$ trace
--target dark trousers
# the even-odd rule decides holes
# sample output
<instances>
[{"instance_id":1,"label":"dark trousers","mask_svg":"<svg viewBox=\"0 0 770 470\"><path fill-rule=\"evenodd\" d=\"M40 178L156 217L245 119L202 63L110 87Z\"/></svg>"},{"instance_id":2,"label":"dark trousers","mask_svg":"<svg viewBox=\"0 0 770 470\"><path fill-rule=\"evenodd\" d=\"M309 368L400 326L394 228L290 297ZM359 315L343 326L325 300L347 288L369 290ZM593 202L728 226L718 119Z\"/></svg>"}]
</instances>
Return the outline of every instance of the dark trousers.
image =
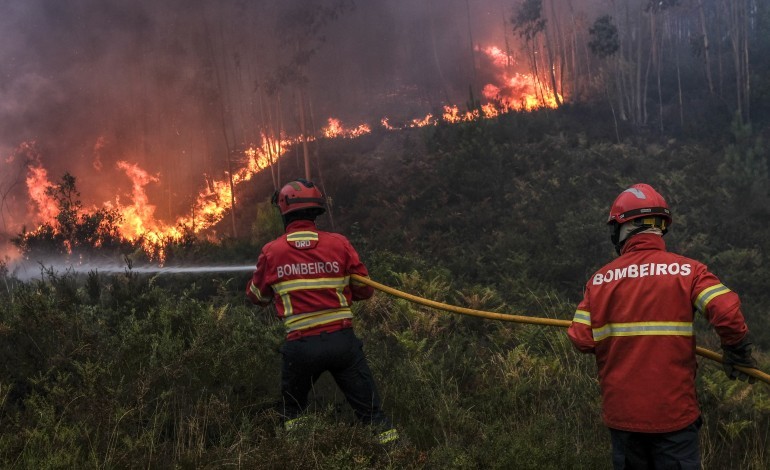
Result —
<instances>
[{"instance_id":1,"label":"dark trousers","mask_svg":"<svg viewBox=\"0 0 770 470\"><path fill-rule=\"evenodd\" d=\"M698 435L702 422L700 416L696 421L682 430L665 433L646 433L630 432L611 429L613 468L617 470L623 469L628 470L659 470L666 469L701 470L701 464Z\"/></svg>"},{"instance_id":2,"label":"dark trousers","mask_svg":"<svg viewBox=\"0 0 770 470\"><path fill-rule=\"evenodd\" d=\"M296 340L285 342L281 349L283 357L282 378L282 393L284 405L284 419L288 421L300 415L308 407L308 395L313 385L324 371L329 371L351 406L358 419L365 424L374 424L389 428L389 421L381 409L381 403L375 383L362 348L363 344L355 335L351 327L335 332L306 337Z\"/></svg>"}]
</instances>

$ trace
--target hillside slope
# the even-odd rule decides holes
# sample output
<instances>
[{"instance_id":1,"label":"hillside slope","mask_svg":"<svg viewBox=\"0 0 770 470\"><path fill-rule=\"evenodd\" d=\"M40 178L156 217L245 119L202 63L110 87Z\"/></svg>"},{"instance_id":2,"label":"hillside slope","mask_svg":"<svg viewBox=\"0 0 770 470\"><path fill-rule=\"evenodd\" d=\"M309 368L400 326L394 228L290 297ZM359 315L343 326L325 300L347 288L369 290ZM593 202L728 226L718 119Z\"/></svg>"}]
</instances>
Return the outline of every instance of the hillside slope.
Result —
<instances>
[{"instance_id":1,"label":"hillside slope","mask_svg":"<svg viewBox=\"0 0 770 470\"><path fill-rule=\"evenodd\" d=\"M325 375L315 384L308 426L290 435L281 430L279 390L281 361L277 348L285 334L271 309L259 309L243 301L247 272L168 276L90 273L86 278L48 272L24 284L0 269L0 466L10 468L220 468L224 466L259 468L519 468L523 469L610 468L609 434L600 419L600 402L594 359L575 351L562 329L487 320L440 312L383 294L354 305L356 331L363 341L386 410L404 438L397 447L378 447L367 427L359 426L331 378ZM319 220L321 227L347 233L369 267L374 279L429 299L488 311L570 319L587 276L614 256L604 224L609 205L617 193L638 180L652 184L666 196L674 212L674 224L666 239L672 249L706 262L739 295L760 350L757 355L761 370L769 369L767 319L762 313L768 299L768 158L760 140L738 131L727 141L678 142L641 139L618 143L561 113L538 113L470 123L372 134L362 138L319 141L313 169L332 201L330 212ZM701 359L696 384L705 422L701 434L704 468L769 468L770 387L728 380L716 363ZM263 172L238 193L238 237L211 244L192 237L165 247L168 262L211 264L256 262L259 246L281 232L280 220L268 201L273 188L270 172ZM717 338L702 319L696 319L697 343L718 350ZM299 158L292 153L281 161L283 175L298 176ZM229 233L229 220L222 220L218 233Z\"/></svg>"},{"instance_id":2,"label":"hillside slope","mask_svg":"<svg viewBox=\"0 0 770 470\"><path fill-rule=\"evenodd\" d=\"M615 256L605 225L610 203L618 193L635 182L649 182L667 198L674 215L674 224L665 239L670 250L704 261L729 286L741 294L746 314L762 347L770 346L764 309L770 299L765 287L770 279L766 254L770 252L770 230L764 222L770 212L770 188L767 166L768 155L759 138L729 136L722 142L712 138L699 142L644 138L618 143L592 130L602 126L576 127L575 116L566 117L550 111L537 115L510 114L495 120L377 133L357 139L320 140L313 168L332 203L331 214L318 219L321 227L341 231L351 237L365 259L375 259L378 252L391 252L447 270L458 286L478 283L502 291L510 303L525 292L553 293L576 302L585 281L595 270ZM265 173L240 205L253 208L268 199L273 186ZM298 155L284 157L282 174L296 176L301 163ZM253 231L254 218L241 211L241 234Z\"/></svg>"}]
</instances>

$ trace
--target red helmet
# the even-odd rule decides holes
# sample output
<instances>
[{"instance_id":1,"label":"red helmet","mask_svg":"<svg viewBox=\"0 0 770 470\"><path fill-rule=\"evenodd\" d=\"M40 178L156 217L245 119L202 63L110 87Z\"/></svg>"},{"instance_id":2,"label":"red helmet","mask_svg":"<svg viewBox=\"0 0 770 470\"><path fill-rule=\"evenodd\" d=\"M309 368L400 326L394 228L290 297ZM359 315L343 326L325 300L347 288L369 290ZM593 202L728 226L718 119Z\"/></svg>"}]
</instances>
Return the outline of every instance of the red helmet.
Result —
<instances>
[{"instance_id":1,"label":"red helmet","mask_svg":"<svg viewBox=\"0 0 770 470\"><path fill-rule=\"evenodd\" d=\"M666 222L665 227L667 228L672 222L671 212L665 200L657 191L647 184L635 184L621 193L615 200L612 205L607 223L611 224L615 222L622 224L629 221L643 217L657 216L663 218Z\"/></svg>"},{"instance_id":2,"label":"red helmet","mask_svg":"<svg viewBox=\"0 0 770 470\"><path fill-rule=\"evenodd\" d=\"M304 209L319 209L318 215L325 212L325 200L323 195L313 182L302 179L298 179L288 183L273 195L272 201L279 209L282 215Z\"/></svg>"}]
</instances>

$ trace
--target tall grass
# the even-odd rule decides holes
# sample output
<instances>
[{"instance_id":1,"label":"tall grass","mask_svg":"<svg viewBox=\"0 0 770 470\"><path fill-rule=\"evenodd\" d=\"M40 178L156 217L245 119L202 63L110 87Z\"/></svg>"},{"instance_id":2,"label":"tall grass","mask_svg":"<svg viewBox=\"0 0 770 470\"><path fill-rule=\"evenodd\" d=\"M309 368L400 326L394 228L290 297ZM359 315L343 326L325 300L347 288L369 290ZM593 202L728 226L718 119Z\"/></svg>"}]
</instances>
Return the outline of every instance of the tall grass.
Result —
<instances>
[{"instance_id":1,"label":"tall grass","mask_svg":"<svg viewBox=\"0 0 770 470\"><path fill-rule=\"evenodd\" d=\"M281 429L279 388L281 327L270 310L258 310L244 304L238 281L219 278L215 295L199 298L201 279L176 289L161 287L154 278L132 276L93 276L86 282L50 273L45 279L26 284L15 283L11 294L0 294L0 349L4 366L0 381L0 465L4 468L222 468L587 468L609 468L609 434L600 421L600 401L593 357L575 353L562 329L497 322L441 312L378 293L370 301L356 304L357 330L363 341L387 411L404 437L398 446L382 447L375 443L372 430L358 424L332 380L324 375L314 390L308 425L291 434ZM702 443L705 468L767 468L770 407L766 386L728 381L716 365L701 363L699 389L704 412ZM455 286L445 271L392 273L395 286L424 297L496 311L564 318L575 306L553 294L520 293L512 303L490 287ZM760 365L767 366L766 356L760 355Z\"/></svg>"}]
</instances>

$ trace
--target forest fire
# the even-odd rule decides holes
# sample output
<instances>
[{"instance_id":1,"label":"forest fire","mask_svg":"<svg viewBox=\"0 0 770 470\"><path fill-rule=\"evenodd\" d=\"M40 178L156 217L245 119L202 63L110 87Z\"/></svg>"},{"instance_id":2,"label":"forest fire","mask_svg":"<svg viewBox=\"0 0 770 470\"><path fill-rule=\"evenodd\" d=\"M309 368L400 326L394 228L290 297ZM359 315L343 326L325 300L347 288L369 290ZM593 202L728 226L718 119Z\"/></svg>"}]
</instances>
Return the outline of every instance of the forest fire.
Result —
<instances>
[{"instance_id":1,"label":"forest fire","mask_svg":"<svg viewBox=\"0 0 770 470\"><path fill-rule=\"evenodd\" d=\"M160 175L151 174L137 164L122 160L116 165L131 181L131 190L127 202L119 196L102 204L102 208L118 212L117 228L120 236L132 242L140 242L148 254L162 261L164 256L160 246L165 242L179 240L187 234L199 234L211 228L225 217L235 203L234 189L239 184L250 180L256 174L276 162L290 146L297 143L298 139L272 140L263 135L261 144L251 146L243 152L244 164L221 179L207 179L205 188L196 195L188 213L177 217L173 222L164 222L159 218L147 192L148 186L161 183ZM482 49L495 73L495 83L488 83L483 88L483 96L487 101L477 108L463 111L457 105L444 105L441 115L437 118L433 113L406 121L402 126L394 126L387 117L380 119L380 125L386 130L413 128L435 125L440 121L452 124L492 118L511 111L531 111L542 107L554 108L558 104L552 91L533 75L510 72L513 59L495 46ZM47 170L37 161L28 165L26 182L29 198L34 204L34 222L54 228L59 208L49 189L55 187L49 179ZM355 138L371 133L371 127L365 123L348 129L338 118L328 118L327 125L319 131L318 137L308 136L311 141L317 138Z\"/></svg>"},{"instance_id":2,"label":"forest fire","mask_svg":"<svg viewBox=\"0 0 770 470\"><path fill-rule=\"evenodd\" d=\"M28 168L28 175L26 178L26 183L30 198L36 205L38 212L38 219L41 221L49 221L54 219L58 214L59 210L54 199L46 191L51 185L48 179L47 170L41 166L39 162L31 164Z\"/></svg>"},{"instance_id":3,"label":"forest fire","mask_svg":"<svg viewBox=\"0 0 770 470\"><path fill-rule=\"evenodd\" d=\"M492 117L488 113L506 112L514 110L519 111L530 111L540 108L557 108L558 102L555 93L534 74L523 74L509 71L513 62L512 57L493 45L482 50L486 55L500 71L498 84L486 84L482 90L483 96L492 102L496 103L496 107L484 110L484 117Z\"/></svg>"},{"instance_id":4,"label":"forest fire","mask_svg":"<svg viewBox=\"0 0 770 470\"><path fill-rule=\"evenodd\" d=\"M191 215L180 216L171 224L163 222L156 217L156 206L151 204L145 188L152 183L160 183L160 178L147 172L137 164L119 160L117 167L122 170L132 183L129 204L124 204L119 196L102 204L106 210L115 210L119 216L117 226L120 236L129 241L140 241L146 252L163 262L164 254L160 247L164 241L181 239L186 231L197 233L210 228L222 219L231 207L232 192L229 180L209 180L205 189L198 193L192 206ZM38 231L45 225L52 228L61 208L51 193L56 186L48 178L48 172L37 161L28 165L28 175L26 179L27 191L35 207L34 219L39 226ZM232 180L234 185L249 180L258 172L264 169L281 156L285 148L294 142L289 141L279 142L271 142L264 137L261 147L252 146L244 152L247 159L247 164L233 173ZM83 217L90 209L80 208L74 217ZM34 237L36 231L26 233Z\"/></svg>"},{"instance_id":5,"label":"forest fire","mask_svg":"<svg viewBox=\"0 0 770 470\"><path fill-rule=\"evenodd\" d=\"M328 126L322 129L323 136L329 138L339 137L350 138L356 138L371 132L371 128L367 124L362 124L353 129L345 129L341 124L340 120L332 118L328 118Z\"/></svg>"},{"instance_id":6,"label":"forest fire","mask_svg":"<svg viewBox=\"0 0 770 470\"><path fill-rule=\"evenodd\" d=\"M144 188L150 183L159 181L159 177L150 175L136 164L129 163L124 161L118 161L118 167L123 170L132 182L132 203L127 206L122 206L118 203L122 217L122 221L119 225L120 231L123 236L130 240L135 240L146 234L155 232L158 228L155 225L155 206L150 203Z\"/></svg>"}]
</instances>

